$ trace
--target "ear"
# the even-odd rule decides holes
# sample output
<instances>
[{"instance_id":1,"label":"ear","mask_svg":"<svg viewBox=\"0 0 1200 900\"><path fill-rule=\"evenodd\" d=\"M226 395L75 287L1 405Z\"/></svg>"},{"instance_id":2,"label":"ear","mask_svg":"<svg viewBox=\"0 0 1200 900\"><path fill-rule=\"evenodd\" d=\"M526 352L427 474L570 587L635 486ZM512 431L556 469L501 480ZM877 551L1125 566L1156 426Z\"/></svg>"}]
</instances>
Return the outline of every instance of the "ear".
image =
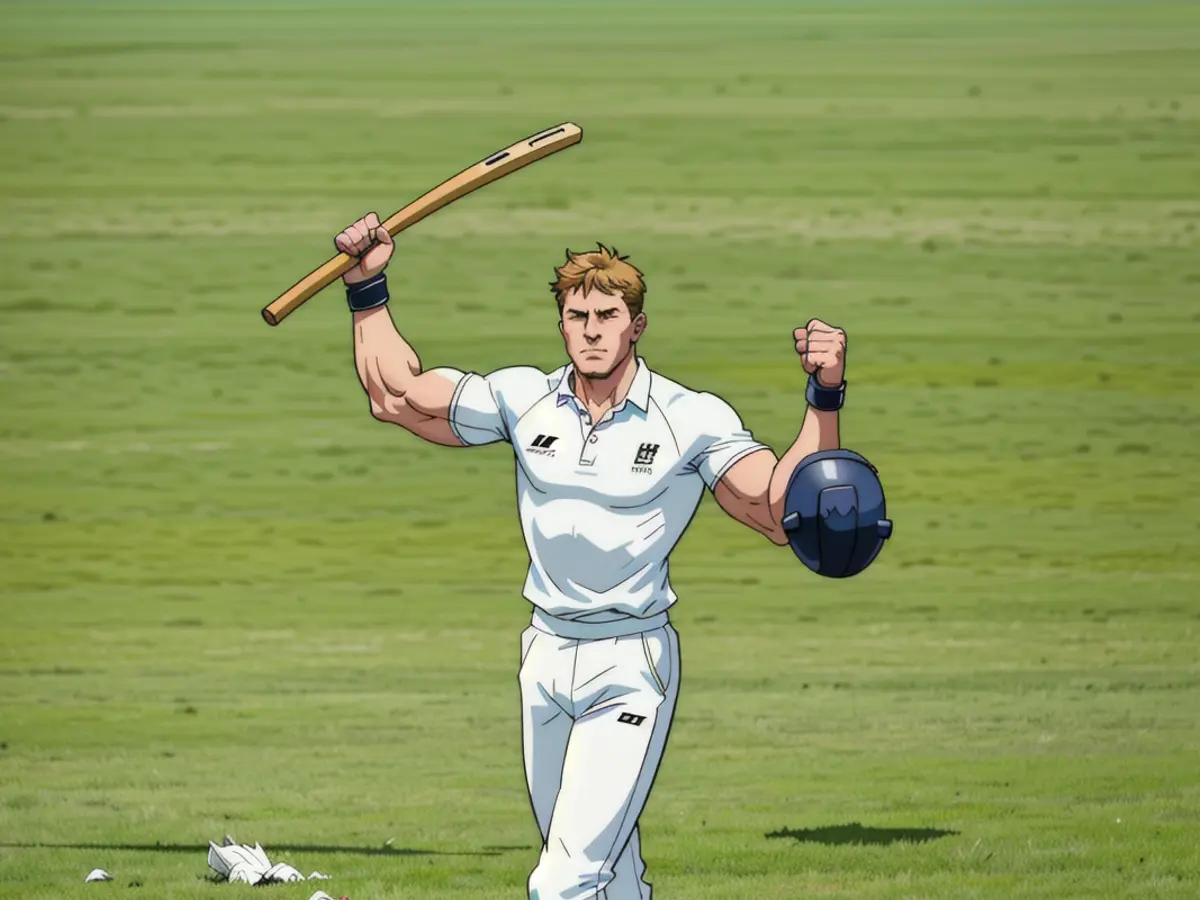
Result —
<instances>
[{"instance_id":1,"label":"ear","mask_svg":"<svg viewBox=\"0 0 1200 900\"><path fill-rule=\"evenodd\" d=\"M633 320L633 340L635 341L641 337L645 330L648 323L647 317L644 312L640 312Z\"/></svg>"}]
</instances>

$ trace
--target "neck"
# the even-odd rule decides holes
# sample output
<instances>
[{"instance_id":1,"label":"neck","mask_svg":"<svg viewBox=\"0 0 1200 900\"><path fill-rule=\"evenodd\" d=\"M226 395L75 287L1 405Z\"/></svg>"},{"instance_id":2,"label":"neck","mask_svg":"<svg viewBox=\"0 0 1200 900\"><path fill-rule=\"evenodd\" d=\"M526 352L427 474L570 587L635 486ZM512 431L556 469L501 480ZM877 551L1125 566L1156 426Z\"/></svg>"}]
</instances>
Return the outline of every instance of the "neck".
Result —
<instances>
[{"instance_id":1,"label":"neck","mask_svg":"<svg viewBox=\"0 0 1200 900\"><path fill-rule=\"evenodd\" d=\"M589 407L607 409L619 405L627 396L637 372L638 362L636 354L632 349L627 356L606 377L590 377L581 375L576 370L573 387L576 396Z\"/></svg>"}]
</instances>

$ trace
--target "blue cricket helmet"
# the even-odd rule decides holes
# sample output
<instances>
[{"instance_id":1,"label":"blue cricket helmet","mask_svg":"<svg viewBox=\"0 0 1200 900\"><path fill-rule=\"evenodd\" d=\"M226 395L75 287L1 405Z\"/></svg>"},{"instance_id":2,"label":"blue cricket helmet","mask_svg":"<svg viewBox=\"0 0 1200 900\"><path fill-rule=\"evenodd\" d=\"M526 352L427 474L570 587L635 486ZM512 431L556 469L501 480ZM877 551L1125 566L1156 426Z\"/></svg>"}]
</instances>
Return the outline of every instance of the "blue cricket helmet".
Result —
<instances>
[{"instance_id":1,"label":"blue cricket helmet","mask_svg":"<svg viewBox=\"0 0 1200 900\"><path fill-rule=\"evenodd\" d=\"M789 480L781 525L796 556L811 570L822 576L837 578L850 577L863 571L876 558L892 531L892 522L887 518L883 488L876 469L861 455L845 449L814 452L803 459Z\"/></svg>"}]
</instances>

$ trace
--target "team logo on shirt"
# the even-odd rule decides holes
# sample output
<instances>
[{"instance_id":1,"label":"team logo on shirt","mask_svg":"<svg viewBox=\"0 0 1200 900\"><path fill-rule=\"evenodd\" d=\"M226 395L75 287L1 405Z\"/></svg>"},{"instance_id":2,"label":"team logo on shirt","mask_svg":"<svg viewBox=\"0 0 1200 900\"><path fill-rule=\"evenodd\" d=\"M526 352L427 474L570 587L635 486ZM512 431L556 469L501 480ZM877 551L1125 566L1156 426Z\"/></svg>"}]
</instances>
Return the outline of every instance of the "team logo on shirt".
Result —
<instances>
[{"instance_id":1,"label":"team logo on shirt","mask_svg":"<svg viewBox=\"0 0 1200 900\"><path fill-rule=\"evenodd\" d=\"M659 444L646 443L642 443L638 449L632 469L633 473L644 474L652 474L651 468L656 454L659 448Z\"/></svg>"},{"instance_id":2,"label":"team logo on shirt","mask_svg":"<svg viewBox=\"0 0 1200 900\"><path fill-rule=\"evenodd\" d=\"M554 456L555 452L551 445L558 439L557 436L549 435L539 434L526 449L530 453L547 456Z\"/></svg>"}]
</instances>

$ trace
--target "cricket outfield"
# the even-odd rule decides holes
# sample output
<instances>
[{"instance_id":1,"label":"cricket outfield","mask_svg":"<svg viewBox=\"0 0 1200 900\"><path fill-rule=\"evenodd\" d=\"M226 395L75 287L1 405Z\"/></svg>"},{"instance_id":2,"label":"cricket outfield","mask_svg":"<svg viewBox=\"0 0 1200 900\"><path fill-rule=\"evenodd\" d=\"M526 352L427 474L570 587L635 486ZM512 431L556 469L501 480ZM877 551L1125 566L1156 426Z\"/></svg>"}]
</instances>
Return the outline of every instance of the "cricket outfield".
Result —
<instances>
[{"instance_id":1,"label":"cricket outfield","mask_svg":"<svg viewBox=\"0 0 1200 900\"><path fill-rule=\"evenodd\" d=\"M565 120L584 128L581 145L466 197L396 237L391 312L427 367L559 366L563 357L549 282L565 251L613 245L647 273L645 359L669 377L725 397L781 453L801 424L804 378L790 333L815 315L848 331L843 441L879 467L896 530L877 562L854 580L823 580L706 502L672 559L683 674L678 715L641 831L655 898L1194 898L1200 891L1200 718L1200 255L1200 17L1189 3L503 4L205 4L9 3L0 8L0 406L0 898L250 896L249 888L208 882L207 841L228 833L329 882L270 887L273 897L520 899L539 844L523 781L516 677L526 557L515 513L511 450L436 448L372 419L353 366L349 312L336 285L271 329L260 308L333 254L333 235L370 209L384 216L491 151ZM110 885L82 884L96 866L115 876Z\"/></svg>"}]
</instances>

